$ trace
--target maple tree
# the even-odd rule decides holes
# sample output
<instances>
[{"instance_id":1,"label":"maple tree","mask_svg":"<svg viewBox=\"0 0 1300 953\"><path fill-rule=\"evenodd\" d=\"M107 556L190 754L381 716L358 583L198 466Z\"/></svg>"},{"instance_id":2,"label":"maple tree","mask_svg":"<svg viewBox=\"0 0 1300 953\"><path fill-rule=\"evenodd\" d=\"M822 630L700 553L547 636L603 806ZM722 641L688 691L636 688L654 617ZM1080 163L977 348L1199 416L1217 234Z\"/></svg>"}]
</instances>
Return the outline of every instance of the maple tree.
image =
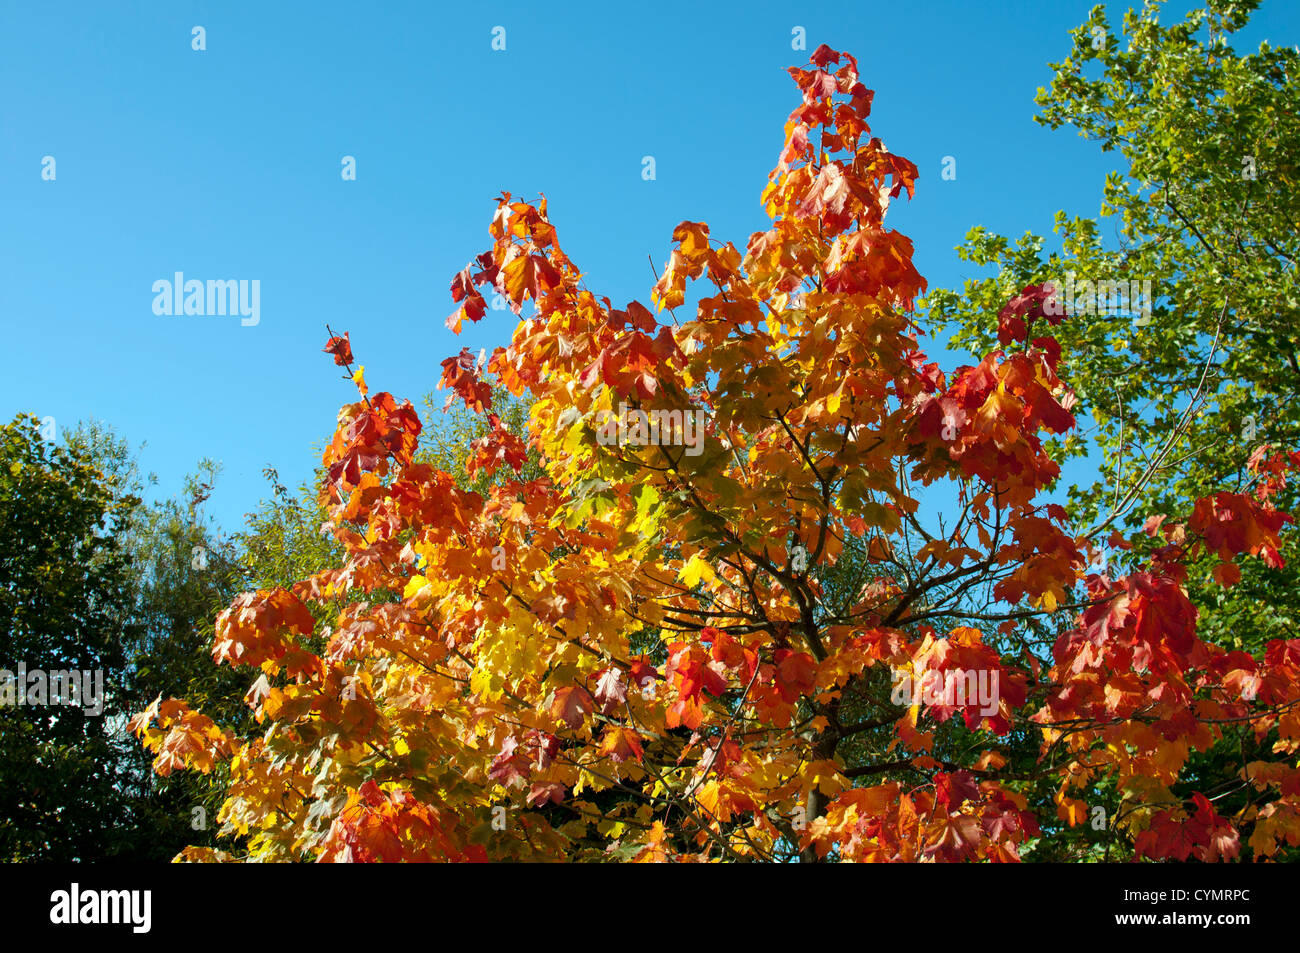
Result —
<instances>
[{"instance_id":1,"label":"maple tree","mask_svg":"<svg viewBox=\"0 0 1300 953\"><path fill-rule=\"evenodd\" d=\"M648 306L598 297L560 246L543 198L536 206L503 193L490 227L492 245L452 279L453 331L488 314L483 288L502 294L519 318L510 345L476 359L467 349L443 362L442 386L486 425L466 454L474 490L417 456L422 423L411 403L368 389L346 337L332 335L326 349L353 377L361 398L340 410L320 494L345 561L288 586L243 593L216 621L214 660L251 669L247 699L262 730L243 738L178 699L158 700L131 721L162 773L228 764L230 783L220 819L257 860L402 861L507 859L1017 861L1045 831L1086 821L1090 805L1078 796L1104 777L1118 796L1115 825L1140 857L1212 860L1271 855L1300 843L1300 640L1274 640L1258 655L1203 643L1185 587L1187 561L1212 552L1229 587L1245 559L1276 567L1288 517L1273 505L1300 456L1263 445L1253 453L1249 486L1218 489L1186 512L1151 517L1143 529L1158 544L1125 576L1089 570L1096 539L1131 546L1112 526L1073 527L1064 507L1042 500L1060 472L1043 439L1076 425L1053 330L1070 320L1042 286L1027 286L1000 310L997 347L949 374L921 351L912 305L924 288L907 238L884 224L890 201L913 191L918 170L869 132L871 99L852 56L821 47L792 75L802 94L762 200L772 224L739 249L684 221ZM1256 745L1233 769L1263 800L1230 817L1217 813L1211 791L1184 791L1180 780L1192 754L1212 749L1230 723L1250 726ZM704 414L705 440L699 454L670 439L598 441L598 421L619 408ZM878 692L902 671L940 680L980 672L999 688L993 699L931 692L883 709ZM493 385L531 403L526 433L515 432L494 412ZM957 507L944 523L918 499L947 487ZM1023 633L1046 623L1058 635L1049 655L1031 650ZM181 855L195 861L233 858L205 847ZM841 569L850 560L863 569L848 590ZM1033 737L1033 763L1008 752Z\"/></svg>"}]
</instances>

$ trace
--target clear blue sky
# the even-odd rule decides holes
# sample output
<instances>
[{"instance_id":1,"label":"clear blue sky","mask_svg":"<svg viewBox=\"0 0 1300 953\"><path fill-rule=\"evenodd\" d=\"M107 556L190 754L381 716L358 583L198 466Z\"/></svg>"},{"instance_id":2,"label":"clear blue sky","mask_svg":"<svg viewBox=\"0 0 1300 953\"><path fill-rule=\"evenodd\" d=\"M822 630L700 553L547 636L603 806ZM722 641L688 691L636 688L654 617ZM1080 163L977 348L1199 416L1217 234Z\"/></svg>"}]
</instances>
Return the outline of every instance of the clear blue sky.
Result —
<instances>
[{"instance_id":1,"label":"clear blue sky","mask_svg":"<svg viewBox=\"0 0 1300 953\"><path fill-rule=\"evenodd\" d=\"M1066 129L1055 133L1033 124L1033 97L1092 5L1084 0L1039 0L985 5L965 2L853 3L808 8L790 3L518 4L182 2L78 3L0 1L0 321L7 355L0 418L22 411L54 416L62 429L93 415L135 444L148 440L140 463L160 476L156 494L173 495L201 457L219 459L225 470L207 510L230 532L267 492L260 470L271 464L291 486L308 476L340 405L356 395L321 349L327 324L348 331L371 388L418 400L435 386L443 357L508 342L509 312L498 312L457 339L445 328L451 275L485 247L496 194L547 195L561 242L599 294L649 303L650 256L661 266L676 222L701 219L739 246L766 221L757 199L782 144L782 124L799 97L783 67L805 63L808 53L791 50L792 27L805 27L809 52L822 42L855 53L875 97L872 130L923 171L914 202L894 204L890 222L915 240L917 266L934 288L965 277L952 249L974 223L1008 234L1048 233L1056 209L1095 214L1110 159ZM152 284L178 271L190 278L260 280L260 322L245 328L238 317L155 316ZM1271 0L1256 15L1245 40L1300 43L1300 5ZM939 177L944 155L957 158L957 181ZM344 155L356 157L356 182L339 176ZM494 26L506 27L506 51L491 50ZM645 154L656 157L656 180L640 177ZM191 49L195 25L206 30L206 51ZM46 155L57 162L54 182L40 176ZM1114 26L1127 4L1109 4Z\"/></svg>"}]
</instances>

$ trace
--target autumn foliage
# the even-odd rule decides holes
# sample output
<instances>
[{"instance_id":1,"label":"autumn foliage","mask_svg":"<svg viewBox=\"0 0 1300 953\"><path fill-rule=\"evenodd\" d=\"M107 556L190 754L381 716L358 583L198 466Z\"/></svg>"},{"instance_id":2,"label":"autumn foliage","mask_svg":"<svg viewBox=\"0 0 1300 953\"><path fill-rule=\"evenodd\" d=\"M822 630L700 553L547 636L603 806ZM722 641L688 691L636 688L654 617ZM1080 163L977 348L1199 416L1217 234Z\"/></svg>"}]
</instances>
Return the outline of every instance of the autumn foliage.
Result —
<instances>
[{"instance_id":1,"label":"autumn foliage","mask_svg":"<svg viewBox=\"0 0 1300 953\"><path fill-rule=\"evenodd\" d=\"M681 222L648 306L597 296L562 249L546 208L502 195L489 228L492 244L451 281L453 331L490 315L484 294L502 293L518 317L511 344L478 361L467 351L442 362L442 386L487 421L469 466L495 479L484 497L416 459L421 422L411 403L374 392L343 408L325 457L328 530L347 548L347 562L286 589L243 594L218 620L213 659L251 670L247 700L264 732L236 739L177 700L161 701L132 721L162 772L228 765L230 790L220 819L256 859L347 861L546 859L715 860L1018 861L1028 840L1089 820L1088 792L1104 779L1114 792L1115 829L1141 858L1233 860L1247 837L1256 860L1300 843L1300 639L1271 642L1262 658L1202 643L1184 584L1191 558L1213 552L1222 586L1237 582L1239 558L1275 564L1286 517L1271 502L1300 457L1261 447L1250 460L1250 483L1148 521L1149 555L1124 575L1089 569L1100 539L1122 551L1133 543L1105 527L1072 527L1065 508L1042 499L1060 473L1043 442L1076 426L1052 327L1064 319L1041 287L1023 289L998 316L1001 348L949 374L922 352L912 304L925 287L906 237L884 225L889 202L913 191L918 169L870 134L871 101L853 57L821 46L793 77L802 95L762 200L772 224L739 249L698 222ZM1236 780L1267 795L1232 817L1182 781L1191 755L1215 748L1228 726L1248 725L1265 754L1236 765ZM997 674L998 696L990 706L970 697L905 705L863 720L862 693L897 672ZM705 447L697 456L667 442L608 446L595 439L596 417L619 406L704 413ZM511 434L491 410L493 381L532 402L529 433ZM864 553L860 591L832 605L825 579L851 552ZM923 488L949 489L957 506L940 532L917 498ZM1032 621L1059 633L1049 659L1019 641ZM974 735L963 756L936 750L936 732L957 727ZM352 362L350 340L333 336L326 349L341 366ZM531 450L546 476L526 483L518 477ZM1033 761L1011 757L1012 737L1031 739ZM849 744L869 735L880 741L864 755Z\"/></svg>"}]
</instances>

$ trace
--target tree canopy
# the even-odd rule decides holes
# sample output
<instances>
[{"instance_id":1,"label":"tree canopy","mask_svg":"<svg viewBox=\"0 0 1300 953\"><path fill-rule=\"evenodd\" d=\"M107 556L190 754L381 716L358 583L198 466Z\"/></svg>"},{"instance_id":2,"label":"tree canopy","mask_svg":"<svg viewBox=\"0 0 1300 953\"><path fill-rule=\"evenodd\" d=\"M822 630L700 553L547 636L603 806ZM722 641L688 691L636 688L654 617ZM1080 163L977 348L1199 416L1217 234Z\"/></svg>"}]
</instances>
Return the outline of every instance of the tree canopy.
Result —
<instances>
[{"instance_id":1,"label":"tree canopy","mask_svg":"<svg viewBox=\"0 0 1300 953\"><path fill-rule=\"evenodd\" d=\"M45 441L35 418L22 414L0 429L0 648L0 859L57 861L116 855L128 847L123 832L132 806L116 783L115 773L126 752L120 724L124 700L119 688L127 663L124 641L131 634L130 565L121 540L134 499L116 497L86 453ZM116 738L111 724L115 717L120 721Z\"/></svg>"},{"instance_id":2,"label":"tree canopy","mask_svg":"<svg viewBox=\"0 0 1300 953\"><path fill-rule=\"evenodd\" d=\"M1201 637L1188 569L1212 561L1216 586L1231 590L1244 572L1279 572L1288 516L1275 506L1300 455L1252 445L1236 482L1214 480L1125 526L1047 500L1081 404L1070 382L1090 325L1039 280L979 300L997 318L969 363L947 371L920 349L915 301L927 286L912 264L912 242L884 222L890 203L913 192L918 170L870 132L871 98L853 56L821 46L792 76L801 94L761 199L771 222L739 248L696 221L681 222L649 302L613 306L562 250L547 207L502 194L489 227L491 245L451 279L453 331L489 314L484 289L503 295L518 318L510 344L477 358L467 349L443 362L442 387L483 422L456 478L438 456L421 458L422 422L412 403L368 387L345 334L325 346L358 387L324 453L320 502L342 560L294 582L243 593L216 620L213 659L246 670L257 734L241 735L181 699L160 699L131 720L161 772L229 770L222 830L247 839L237 853L193 847L187 859L366 861L498 859L1016 861L1101 814L1125 851L1146 858L1270 857L1299 844L1300 638L1230 649ZM500 414L494 387L528 403L527 427ZM1213 799L1225 783L1256 793L1229 814ZM1130 556L1098 568L1098 539ZM952 500L945 516L919 498Z\"/></svg>"}]
</instances>

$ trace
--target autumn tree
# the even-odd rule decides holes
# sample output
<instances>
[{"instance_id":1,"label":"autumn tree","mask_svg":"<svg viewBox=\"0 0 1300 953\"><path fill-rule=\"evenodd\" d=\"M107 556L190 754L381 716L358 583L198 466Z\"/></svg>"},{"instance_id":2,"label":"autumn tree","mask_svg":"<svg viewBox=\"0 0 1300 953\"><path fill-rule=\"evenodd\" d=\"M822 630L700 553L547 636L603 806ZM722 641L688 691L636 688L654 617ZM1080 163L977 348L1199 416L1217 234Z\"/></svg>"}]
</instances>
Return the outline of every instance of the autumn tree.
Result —
<instances>
[{"instance_id":1,"label":"autumn tree","mask_svg":"<svg viewBox=\"0 0 1300 953\"><path fill-rule=\"evenodd\" d=\"M484 288L502 294L519 317L510 344L478 359L466 349L443 362L442 386L489 425L469 449L466 474L494 477L475 491L417 456L422 422L411 403L368 388L344 335L325 346L356 383L360 398L340 411L321 497L345 560L292 585L244 593L217 620L213 659L249 669L248 701L264 731L245 741L179 699L160 700L132 720L161 772L231 765L224 829L247 837L247 857L262 860L485 860L502 859L1015 861L1057 826L1082 822L1090 807L1074 794L1102 776L1114 786L1123 834L1143 857L1238 857L1243 834L1257 857L1297 843L1300 640L1273 640L1261 653L1229 652L1200 640L1185 588L1187 561L1212 551L1225 568L1249 559L1275 566L1285 517L1272 503L1300 456L1256 451L1249 481L1145 526L1162 541L1124 575L1089 570L1095 532L1043 497L1060 473L1043 440L1075 428L1075 395L1059 375L1061 312L1045 287L1025 287L1001 308L997 347L948 372L921 352L912 304L924 288L907 238L884 224L889 202L913 191L917 170L870 133L871 98L852 56L821 47L792 75L801 93L762 201L772 224L740 248L684 221L649 302L618 306L592 291L561 247L547 208L502 195L489 229L492 245L452 279L452 330L487 316ZM1227 724L1249 724L1259 746L1231 770L1270 795L1255 811L1224 817L1201 792L1178 787L1191 752L1213 749ZM504 425L492 406L494 384L531 403L526 439ZM861 553L874 572L856 592L834 576L847 551ZM1023 642L1033 623L1059 632L1049 658ZM1031 736L1039 756L1029 767L1009 761L1004 749ZM962 745L936 743L960 721ZM188 850L188 859L228 859L224 852ZM530 451L542 472L524 474Z\"/></svg>"}]
</instances>

